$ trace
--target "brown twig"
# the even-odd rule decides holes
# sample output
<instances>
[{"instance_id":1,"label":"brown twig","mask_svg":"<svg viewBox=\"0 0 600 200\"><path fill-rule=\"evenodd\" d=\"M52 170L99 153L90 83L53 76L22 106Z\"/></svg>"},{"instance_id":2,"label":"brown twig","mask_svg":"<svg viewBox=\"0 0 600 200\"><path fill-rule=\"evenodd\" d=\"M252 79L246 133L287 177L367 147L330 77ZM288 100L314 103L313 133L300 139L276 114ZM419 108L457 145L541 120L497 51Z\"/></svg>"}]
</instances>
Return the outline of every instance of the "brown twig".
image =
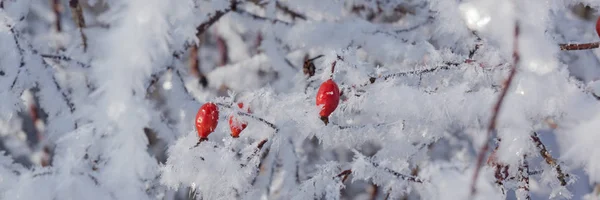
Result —
<instances>
[{"instance_id":1,"label":"brown twig","mask_svg":"<svg viewBox=\"0 0 600 200\"><path fill-rule=\"evenodd\" d=\"M85 53L87 49L87 37L84 33L83 30L86 26L82 8L80 2L79 4L79 0L70 0L69 3L75 22L79 29L80 35L82 39L83 49Z\"/></svg>"},{"instance_id":2,"label":"brown twig","mask_svg":"<svg viewBox=\"0 0 600 200\"><path fill-rule=\"evenodd\" d=\"M600 42L594 42L590 43L574 44L559 44L560 50L566 51L573 50L586 50L598 48L600 47Z\"/></svg>"},{"instance_id":3,"label":"brown twig","mask_svg":"<svg viewBox=\"0 0 600 200\"><path fill-rule=\"evenodd\" d=\"M52 0L52 8L54 13L55 19L55 28L58 33L62 32L61 19L61 10L60 0Z\"/></svg>"},{"instance_id":4,"label":"brown twig","mask_svg":"<svg viewBox=\"0 0 600 200\"><path fill-rule=\"evenodd\" d=\"M345 182L345 181L352 172L352 170L348 169L341 172L341 173L336 176L337 177L339 178L342 177L341 182Z\"/></svg>"},{"instance_id":5,"label":"brown twig","mask_svg":"<svg viewBox=\"0 0 600 200\"><path fill-rule=\"evenodd\" d=\"M477 162L475 167L475 171L472 179L470 195L470 200L475 195L476 191L476 184L479 174L481 168L486 155L489 148L489 140L495 135L497 119L499 113L502 107L504 100L513 80L516 73L520 58L518 47L519 31L519 26L518 21L515 25L514 35L513 54L513 65L510 70L508 77L505 82L497 101L493 108L492 112L492 116L490 120L488 125L486 138L485 142L481 148L477 157Z\"/></svg>"},{"instance_id":6,"label":"brown twig","mask_svg":"<svg viewBox=\"0 0 600 200\"><path fill-rule=\"evenodd\" d=\"M540 151L539 150L540 155L544 158L545 162L556 170L557 174L557 178L560 182L561 186L565 186L567 184L566 179L567 175L565 175L560 166L548 151L536 132L532 132L534 133L531 136L532 141L533 141Z\"/></svg>"},{"instance_id":7,"label":"brown twig","mask_svg":"<svg viewBox=\"0 0 600 200\"><path fill-rule=\"evenodd\" d=\"M333 62L331 65L331 71L330 78L333 78L333 75L335 71L335 68L337 61L338 60L334 61Z\"/></svg>"},{"instance_id":8,"label":"brown twig","mask_svg":"<svg viewBox=\"0 0 600 200\"><path fill-rule=\"evenodd\" d=\"M194 44L191 48L190 51L189 60L190 58L189 64L190 72L194 77L198 78L199 82L202 86L205 89L208 85L208 81L205 75L201 72L200 73L200 68L199 64L200 64L198 57L198 49L199 51L198 45Z\"/></svg>"}]
</instances>

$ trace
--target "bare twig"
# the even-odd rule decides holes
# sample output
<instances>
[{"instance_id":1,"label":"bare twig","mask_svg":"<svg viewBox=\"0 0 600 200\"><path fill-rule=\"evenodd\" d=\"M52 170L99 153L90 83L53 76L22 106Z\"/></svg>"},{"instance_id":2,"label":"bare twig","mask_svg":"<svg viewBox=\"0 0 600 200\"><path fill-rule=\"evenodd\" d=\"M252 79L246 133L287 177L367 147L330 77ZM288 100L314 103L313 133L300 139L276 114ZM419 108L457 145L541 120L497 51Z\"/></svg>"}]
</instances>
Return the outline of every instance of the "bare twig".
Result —
<instances>
[{"instance_id":1,"label":"bare twig","mask_svg":"<svg viewBox=\"0 0 600 200\"><path fill-rule=\"evenodd\" d=\"M55 19L55 28L58 33L62 32L61 19L61 10L60 0L52 0L52 8L54 13Z\"/></svg>"},{"instance_id":2,"label":"bare twig","mask_svg":"<svg viewBox=\"0 0 600 200\"><path fill-rule=\"evenodd\" d=\"M39 54L44 58L48 58L58 60L68 61L68 62L72 61L76 63L80 66L84 68L88 68L91 66L85 63L74 59L68 56L62 55L57 55L43 54Z\"/></svg>"},{"instance_id":3,"label":"bare twig","mask_svg":"<svg viewBox=\"0 0 600 200\"><path fill-rule=\"evenodd\" d=\"M488 125L486 138L485 142L479 151L477 158L477 162L475 167L475 171L472 179L470 197L469 199L472 199L476 192L476 184L479 174L481 168L486 155L489 148L489 140L495 135L497 119L499 113L502 107L504 100L509 89L511 85L513 79L516 73L520 58L519 59L518 41L520 32L519 31L519 26L518 21L515 25L514 35L513 54L513 65L505 82L504 86L492 111L492 116Z\"/></svg>"},{"instance_id":4,"label":"bare twig","mask_svg":"<svg viewBox=\"0 0 600 200\"><path fill-rule=\"evenodd\" d=\"M303 20L307 20L307 18L302 14L298 12L294 11L288 7L288 6L281 3L282 2L277 1L276 4L276 8L291 16L293 21L295 18L299 18Z\"/></svg>"},{"instance_id":5,"label":"bare twig","mask_svg":"<svg viewBox=\"0 0 600 200\"><path fill-rule=\"evenodd\" d=\"M417 177L408 175L402 174L386 167L382 167L384 171L385 171L393 175L397 178L411 182L422 183L424 182L418 178ZM346 180L347 176L351 174L352 172L351 168L343 171L335 177L343 177L342 182ZM370 162L375 168L379 167L379 164L374 162Z\"/></svg>"},{"instance_id":6,"label":"bare twig","mask_svg":"<svg viewBox=\"0 0 600 200\"><path fill-rule=\"evenodd\" d=\"M19 41L19 37L18 33L14 30L14 27L9 27L10 29L11 34L13 35L13 39L17 48L19 55L19 57L20 61L18 70L16 75L15 76L14 80L13 80L10 88L13 89L20 74L22 70L22 69L25 65L24 50Z\"/></svg>"},{"instance_id":7,"label":"bare twig","mask_svg":"<svg viewBox=\"0 0 600 200\"><path fill-rule=\"evenodd\" d=\"M267 125L276 131L274 132L277 133L279 132L279 128L274 124L260 117L258 117L249 113L244 112L240 111L237 111L237 114L240 115L252 118L253 119L257 120ZM218 105L227 108L231 109L232 107L232 106L227 104L221 103L215 103Z\"/></svg>"},{"instance_id":8,"label":"bare twig","mask_svg":"<svg viewBox=\"0 0 600 200\"><path fill-rule=\"evenodd\" d=\"M208 28L216 22L223 16L229 12L237 9L237 5L241 2L239 2L235 0L231 0L230 3L230 7L223 10L216 11L213 15L210 15L208 20L202 23L196 28L197 32L196 35L201 35L208 30Z\"/></svg>"},{"instance_id":9,"label":"bare twig","mask_svg":"<svg viewBox=\"0 0 600 200\"><path fill-rule=\"evenodd\" d=\"M83 30L86 26L82 8L80 2L79 4L79 0L70 0L69 3L75 22L79 29L80 35L82 39L83 49L85 53L87 49L87 37L84 33Z\"/></svg>"},{"instance_id":10,"label":"bare twig","mask_svg":"<svg viewBox=\"0 0 600 200\"><path fill-rule=\"evenodd\" d=\"M600 47L600 42L594 42L590 43L574 44L559 44L560 50L566 51L573 50L586 50L598 48Z\"/></svg>"},{"instance_id":11,"label":"bare twig","mask_svg":"<svg viewBox=\"0 0 600 200\"><path fill-rule=\"evenodd\" d=\"M55 76L51 75L49 75L52 79L57 91L60 92L63 99L63 100L69 108L71 113L74 113L75 109L75 105L74 104L69 97L69 96L62 88L56 79ZM47 68L49 70L53 68L50 66L42 59L42 62L46 69ZM77 127L77 124L75 124L75 127Z\"/></svg>"},{"instance_id":12,"label":"bare twig","mask_svg":"<svg viewBox=\"0 0 600 200\"><path fill-rule=\"evenodd\" d=\"M341 180L341 182L345 182L345 181L352 172L352 170L348 169L341 172L341 173L336 176L336 177L341 178L339 177L343 178Z\"/></svg>"},{"instance_id":13,"label":"bare twig","mask_svg":"<svg viewBox=\"0 0 600 200\"><path fill-rule=\"evenodd\" d=\"M566 179L567 175L565 175L560 166L548 151L536 132L532 132L534 133L531 136L532 141L533 141L540 151L540 155L544 158L545 162L556 170L557 174L557 178L560 182L561 186L565 186L567 184Z\"/></svg>"},{"instance_id":14,"label":"bare twig","mask_svg":"<svg viewBox=\"0 0 600 200\"><path fill-rule=\"evenodd\" d=\"M239 14L244 16L249 17L255 20L266 21L268 21L274 24L278 24L277 23L289 26L293 24L292 23L284 21L278 19L268 18L254 14L244 10L235 10L235 12Z\"/></svg>"},{"instance_id":15,"label":"bare twig","mask_svg":"<svg viewBox=\"0 0 600 200\"><path fill-rule=\"evenodd\" d=\"M198 55L198 49L199 51L198 45L194 44L191 48L190 50L189 61L190 73L198 79L203 88L206 88L208 85L208 81L206 77L200 70Z\"/></svg>"}]
</instances>

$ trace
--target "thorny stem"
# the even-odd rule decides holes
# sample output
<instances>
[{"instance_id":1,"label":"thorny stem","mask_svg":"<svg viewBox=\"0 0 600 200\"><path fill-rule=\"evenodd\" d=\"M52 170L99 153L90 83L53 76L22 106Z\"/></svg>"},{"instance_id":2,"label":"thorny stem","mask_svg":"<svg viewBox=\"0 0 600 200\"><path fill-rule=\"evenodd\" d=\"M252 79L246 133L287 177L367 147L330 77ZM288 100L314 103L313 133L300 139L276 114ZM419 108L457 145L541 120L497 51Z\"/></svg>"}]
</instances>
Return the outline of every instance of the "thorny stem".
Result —
<instances>
[{"instance_id":1,"label":"thorny stem","mask_svg":"<svg viewBox=\"0 0 600 200\"><path fill-rule=\"evenodd\" d=\"M475 171L472 179L470 195L469 200L473 198L476 192L476 183L485 157L489 148L489 141L495 134L496 128L497 118L502 107L504 100L514 78L519 63L520 57L518 49L519 29L519 24L517 21L515 24L514 36L513 53L513 65L510 70L508 77L505 82L504 86L492 111L492 116L490 120L489 125L487 129L487 133L485 142L479 151L475 168Z\"/></svg>"},{"instance_id":2,"label":"thorny stem","mask_svg":"<svg viewBox=\"0 0 600 200\"><path fill-rule=\"evenodd\" d=\"M559 44L560 48L560 50L566 51L573 50L586 50L598 48L600 47L600 42L593 42L591 43L573 44Z\"/></svg>"},{"instance_id":3,"label":"thorny stem","mask_svg":"<svg viewBox=\"0 0 600 200\"><path fill-rule=\"evenodd\" d=\"M545 162L552 167L554 167L557 173L557 178L560 182L561 186L565 186L567 183L565 178L569 175L565 175L561 168L561 167L547 150L545 145L541 142L541 140L536 132L532 132L534 133L531 136L531 138L540 151L540 155L544 158Z\"/></svg>"}]
</instances>

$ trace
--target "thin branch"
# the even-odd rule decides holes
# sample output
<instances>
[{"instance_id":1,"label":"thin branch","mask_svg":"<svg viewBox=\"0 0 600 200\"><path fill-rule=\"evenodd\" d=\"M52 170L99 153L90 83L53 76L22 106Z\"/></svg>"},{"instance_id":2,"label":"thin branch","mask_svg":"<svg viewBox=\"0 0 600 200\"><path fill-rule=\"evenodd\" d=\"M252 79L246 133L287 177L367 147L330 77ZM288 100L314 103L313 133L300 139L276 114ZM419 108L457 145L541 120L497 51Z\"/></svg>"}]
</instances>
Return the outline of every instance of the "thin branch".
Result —
<instances>
[{"instance_id":1,"label":"thin branch","mask_svg":"<svg viewBox=\"0 0 600 200\"><path fill-rule=\"evenodd\" d=\"M560 50L566 51L575 50L586 50L598 48L600 47L600 42L594 42L590 43L574 44L559 44Z\"/></svg>"},{"instance_id":2,"label":"thin branch","mask_svg":"<svg viewBox=\"0 0 600 200\"><path fill-rule=\"evenodd\" d=\"M341 179L342 177L341 182L345 182L345 181L352 172L352 170L348 169L343 171L335 177L340 178L341 176Z\"/></svg>"},{"instance_id":3,"label":"thin branch","mask_svg":"<svg viewBox=\"0 0 600 200\"><path fill-rule=\"evenodd\" d=\"M400 179L413 182L420 183L424 183L418 177L407 175L397 172L391 169L386 167L382 167L384 171L385 171L395 176ZM380 165L377 163L370 161L369 162L375 167L379 167Z\"/></svg>"},{"instance_id":4,"label":"thin branch","mask_svg":"<svg viewBox=\"0 0 600 200\"><path fill-rule=\"evenodd\" d=\"M76 109L74 104L71 100L68 95L62 88L56 79L54 75L50 74L49 76L51 77L54 84L58 92L60 92L64 102L66 103L69 108L71 113L74 113L75 109ZM42 59L42 63L49 71L52 67L48 65L48 63ZM75 127L77 127L77 124L75 124Z\"/></svg>"},{"instance_id":5,"label":"thin branch","mask_svg":"<svg viewBox=\"0 0 600 200\"><path fill-rule=\"evenodd\" d=\"M432 68L427 69L423 69L405 72L399 72L377 77L370 77L368 81L358 86L359 88L364 87L368 85L373 84L378 80L386 80L395 78L400 77L404 77L410 75L420 75L424 74L431 73L441 70L446 70L450 69L450 66L456 66L459 64L455 63L446 63L447 65L440 66ZM347 89L349 88L344 88Z\"/></svg>"},{"instance_id":6,"label":"thin branch","mask_svg":"<svg viewBox=\"0 0 600 200\"><path fill-rule=\"evenodd\" d=\"M44 58L48 58L58 60L68 61L68 62L72 61L76 63L80 66L84 68L88 68L91 66L83 62L79 61L76 60L70 57L63 55L56 55L44 54L40 54L40 56Z\"/></svg>"},{"instance_id":7,"label":"thin branch","mask_svg":"<svg viewBox=\"0 0 600 200\"><path fill-rule=\"evenodd\" d=\"M198 45L194 44L190 50L189 60L189 64L190 72L193 76L198 78L199 82L202 86L205 89L208 85L208 81L206 77L200 70L200 64L198 56L198 49L199 51Z\"/></svg>"},{"instance_id":8,"label":"thin branch","mask_svg":"<svg viewBox=\"0 0 600 200\"><path fill-rule=\"evenodd\" d=\"M520 59L518 47L518 41L520 32L519 27L518 21L515 25L514 33L513 56L513 65L505 82L504 86L492 111L492 116L490 120L489 125L487 129L487 133L485 142L479 151L477 158L477 162L475 167L475 171L472 179L470 195L470 200L475 195L476 191L476 183L484 160L490 145L490 139L495 135L497 119L507 93L511 85L515 75Z\"/></svg>"},{"instance_id":9,"label":"thin branch","mask_svg":"<svg viewBox=\"0 0 600 200\"><path fill-rule=\"evenodd\" d=\"M60 0L52 0L52 8L54 13L55 19L55 28L58 33L62 32L61 19L61 9Z\"/></svg>"},{"instance_id":10,"label":"thin branch","mask_svg":"<svg viewBox=\"0 0 600 200\"><path fill-rule=\"evenodd\" d=\"M21 72L23 67L25 66L24 55L24 50L19 41L19 36L15 30L14 31L14 27L9 27L10 29L11 34L13 35L13 39L17 48L19 55L19 57L20 61L18 70L16 75L15 76L14 80L13 80L10 88L13 89L16 84L16 82Z\"/></svg>"},{"instance_id":11,"label":"thin branch","mask_svg":"<svg viewBox=\"0 0 600 200\"><path fill-rule=\"evenodd\" d=\"M260 117L258 117L249 113L244 112L240 111L237 111L237 114L240 115L252 118L252 119L257 120L267 125L276 131L274 132L277 133L279 132L279 128L274 124ZM218 105L227 108L232 109L232 106L227 104L221 103L215 103Z\"/></svg>"},{"instance_id":12,"label":"thin branch","mask_svg":"<svg viewBox=\"0 0 600 200\"><path fill-rule=\"evenodd\" d=\"M85 19L84 19L82 7L78 0L70 0L69 3L75 22L79 29L81 40L82 38L83 50L85 53L87 50L87 36L84 34L83 29L86 28Z\"/></svg>"},{"instance_id":13,"label":"thin branch","mask_svg":"<svg viewBox=\"0 0 600 200\"><path fill-rule=\"evenodd\" d=\"M288 6L281 3L282 2L277 1L276 4L276 8L279 9L285 13L291 16L293 21L295 18L299 18L303 20L307 20L307 18L302 14L298 12L291 10Z\"/></svg>"},{"instance_id":14,"label":"thin branch","mask_svg":"<svg viewBox=\"0 0 600 200\"><path fill-rule=\"evenodd\" d=\"M565 186L567 183L565 178L569 175L565 175L560 166L548 151L536 132L532 132L534 133L531 136L531 138L540 151L540 155L544 158L545 162L556 170L557 174L557 178L560 182L561 186Z\"/></svg>"},{"instance_id":15,"label":"thin branch","mask_svg":"<svg viewBox=\"0 0 600 200\"><path fill-rule=\"evenodd\" d=\"M237 9L237 6L240 2L233 0L231 1L230 2L230 7L223 10L216 11L213 15L209 15L209 19L206 21L202 23L196 28L197 31L196 36L201 35L208 30L208 28L216 22L223 16L229 12Z\"/></svg>"},{"instance_id":16,"label":"thin branch","mask_svg":"<svg viewBox=\"0 0 600 200\"><path fill-rule=\"evenodd\" d=\"M289 26L293 25L291 24L293 23L283 21L278 19L267 18L262 16L257 15L244 10L235 10L235 12L239 14L244 16L249 17L255 20L266 21L268 21L274 24L278 23L281 24Z\"/></svg>"},{"instance_id":17,"label":"thin branch","mask_svg":"<svg viewBox=\"0 0 600 200\"><path fill-rule=\"evenodd\" d=\"M330 78L333 78L333 75L335 71L335 67L337 63L337 59L336 61L333 61L331 65L331 71Z\"/></svg>"}]
</instances>

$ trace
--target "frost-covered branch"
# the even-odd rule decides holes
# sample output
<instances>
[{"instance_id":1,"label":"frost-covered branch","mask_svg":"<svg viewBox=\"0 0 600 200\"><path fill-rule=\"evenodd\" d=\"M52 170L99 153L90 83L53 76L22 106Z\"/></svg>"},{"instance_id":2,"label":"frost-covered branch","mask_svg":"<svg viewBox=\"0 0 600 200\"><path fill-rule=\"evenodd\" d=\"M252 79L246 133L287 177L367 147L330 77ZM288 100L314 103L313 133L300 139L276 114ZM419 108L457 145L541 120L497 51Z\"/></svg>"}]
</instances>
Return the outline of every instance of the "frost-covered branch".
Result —
<instances>
[{"instance_id":1,"label":"frost-covered branch","mask_svg":"<svg viewBox=\"0 0 600 200\"><path fill-rule=\"evenodd\" d=\"M555 168L557 174L557 178L559 181L561 186L566 186L567 184L566 178L569 176L562 171L561 167L552 156L548 151L546 147L542 142L537 133L538 132L533 132L531 136L531 138L535 145L539 150L540 155L544 158L545 162L552 167Z\"/></svg>"},{"instance_id":2,"label":"frost-covered branch","mask_svg":"<svg viewBox=\"0 0 600 200\"><path fill-rule=\"evenodd\" d=\"M573 44L559 44L560 50L568 51L575 50L586 50L598 48L600 47L600 42L595 42L591 43Z\"/></svg>"},{"instance_id":3,"label":"frost-covered branch","mask_svg":"<svg viewBox=\"0 0 600 200\"><path fill-rule=\"evenodd\" d=\"M68 62L72 61L78 64L80 67L85 68L89 68L90 66L90 65L80 61L74 59L68 56L62 55L57 55L43 54L39 54L44 58L48 58L57 60L70 61Z\"/></svg>"},{"instance_id":4,"label":"frost-covered branch","mask_svg":"<svg viewBox=\"0 0 600 200\"><path fill-rule=\"evenodd\" d=\"M74 21L77 26L79 30L80 36L82 40L83 50L85 52L87 51L88 43L86 34L83 32L86 27L85 19L83 14L83 10L79 0L69 0L69 6L70 6Z\"/></svg>"},{"instance_id":5,"label":"frost-covered branch","mask_svg":"<svg viewBox=\"0 0 600 200\"><path fill-rule=\"evenodd\" d=\"M504 86L492 110L492 114L490 120L488 124L486 138L484 143L480 149L477 158L475 167L475 171L472 179L471 186L471 190L470 194L472 198L476 192L476 183L482 166L486 155L489 148L489 141L495 136L497 120L500 111L504 102L506 95L508 91L511 86L519 65L520 58L518 41L520 32L519 23L517 20L514 27L513 62L509 74L505 82L504 81Z\"/></svg>"}]
</instances>

